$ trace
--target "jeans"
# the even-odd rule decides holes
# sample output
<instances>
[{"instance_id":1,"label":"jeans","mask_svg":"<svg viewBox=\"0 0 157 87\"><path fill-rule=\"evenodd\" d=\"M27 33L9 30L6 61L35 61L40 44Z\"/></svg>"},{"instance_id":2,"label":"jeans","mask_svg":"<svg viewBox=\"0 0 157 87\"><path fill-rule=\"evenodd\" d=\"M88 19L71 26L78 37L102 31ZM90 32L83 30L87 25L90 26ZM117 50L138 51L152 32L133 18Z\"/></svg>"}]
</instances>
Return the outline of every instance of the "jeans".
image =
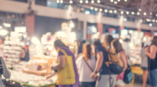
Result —
<instances>
[{"instance_id":1,"label":"jeans","mask_svg":"<svg viewBox=\"0 0 157 87\"><path fill-rule=\"evenodd\" d=\"M155 70L151 70L150 73L150 83L152 87L157 87L157 69L153 69Z\"/></svg>"},{"instance_id":2,"label":"jeans","mask_svg":"<svg viewBox=\"0 0 157 87\"><path fill-rule=\"evenodd\" d=\"M80 87L95 87L96 82L80 82Z\"/></svg>"}]
</instances>

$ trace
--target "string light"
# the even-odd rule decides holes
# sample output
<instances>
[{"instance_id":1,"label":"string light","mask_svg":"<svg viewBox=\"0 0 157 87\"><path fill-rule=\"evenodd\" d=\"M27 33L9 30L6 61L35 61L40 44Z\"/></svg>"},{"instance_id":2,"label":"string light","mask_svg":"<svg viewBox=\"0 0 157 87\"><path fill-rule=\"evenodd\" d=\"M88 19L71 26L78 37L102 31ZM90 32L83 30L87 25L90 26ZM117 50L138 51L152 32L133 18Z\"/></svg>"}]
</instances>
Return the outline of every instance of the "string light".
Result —
<instances>
[{"instance_id":1,"label":"string light","mask_svg":"<svg viewBox=\"0 0 157 87\"><path fill-rule=\"evenodd\" d=\"M119 2L122 0L117 0Z\"/></svg>"},{"instance_id":2,"label":"string light","mask_svg":"<svg viewBox=\"0 0 157 87\"><path fill-rule=\"evenodd\" d=\"M141 11L140 7L139 10L140 11Z\"/></svg>"},{"instance_id":3,"label":"string light","mask_svg":"<svg viewBox=\"0 0 157 87\"><path fill-rule=\"evenodd\" d=\"M111 11L110 9L110 13L113 13L112 9Z\"/></svg>"},{"instance_id":4,"label":"string light","mask_svg":"<svg viewBox=\"0 0 157 87\"><path fill-rule=\"evenodd\" d=\"M145 12L142 14L147 15L147 13Z\"/></svg>"},{"instance_id":5,"label":"string light","mask_svg":"<svg viewBox=\"0 0 157 87\"><path fill-rule=\"evenodd\" d=\"M94 3L94 0L92 0L91 3Z\"/></svg>"},{"instance_id":6,"label":"string light","mask_svg":"<svg viewBox=\"0 0 157 87\"><path fill-rule=\"evenodd\" d=\"M63 3L63 0L60 0L60 3Z\"/></svg>"},{"instance_id":7,"label":"string light","mask_svg":"<svg viewBox=\"0 0 157 87\"><path fill-rule=\"evenodd\" d=\"M103 11L107 13L109 11L106 9Z\"/></svg>"},{"instance_id":8,"label":"string light","mask_svg":"<svg viewBox=\"0 0 157 87\"><path fill-rule=\"evenodd\" d=\"M87 0L84 2L89 3L89 1Z\"/></svg>"},{"instance_id":9,"label":"string light","mask_svg":"<svg viewBox=\"0 0 157 87\"><path fill-rule=\"evenodd\" d=\"M157 24L157 19L156 22Z\"/></svg>"},{"instance_id":10,"label":"string light","mask_svg":"<svg viewBox=\"0 0 157 87\"><path fill-rule=\"evenodd\" d=\"M126 14L129 14L129 11L127 11Z\"/></svg>"},{"instance_id":11,"label":"string light","mask_svg":"<svg viewBox=\"0 0 157 87\"><path fill-rule=\"evenodd\" d=\"M156 15L157 17L157 14Z\"/></svg>"},{"instance_id":12,"label":"string light","mask_svg":"<svg viewBox=\"0 0 157 87\"><path fill-rule=\"evenodd\" d=\"M123 0L126 2L127 2L127 0Z\"/></svg>"},{"instance_id":13,"label":"string light","mask_svg":"<svg viewBox=\"0 0 157 87\"><path fill-rule=\"evenodd\" d=\"M114 4L117 4L117 1L114 1Z\"/></svg>"},{"instance_id":14,"label":"string light","mask_svg":"<svg viewBox=\"0 0 157 87\"><path fill-rule=\"evenodd\" d=\"M84 1L80 0L80 3L84 3L82 2Z\"/></svg>"},{"instance_id":15,"label":"string light","mask_svg":"<svg viewBox=\"0 0 157 87\"><path fill-rule=\"evenodd\" d=\"M155 22L155 19L153 19L152 22Z\"/></svg>"},{"instance_id":16,"label":"string light","mask_svg":"<svg viewBox=\"0 0 157 87\"><path fill-rule=\"evenodd\" d=\"M140 15L140 12L137 12L137 15Z\"/></svg>"},{"instance_id":17,"label":"string light","mask_svg":"<svg viewBox=\"0 0 157 87\"><path fill-rule=\"evenodd\" d=\"M72 4L73 2L74 1L70 0L69 3Z\"/></svg>"},{"instance_id":18,"label":"string light","mask_svg":"<svg viewBox=\"0 0 157 87\"><path fill-rule=\"evenodd\" d=\"M97 9L99 8L95 8L95 11L99 10Z\"/></svg>"},{"instance_id":19,"label":"string light","mask_svg":"<svg viewBox=\"0 0 157 87\"><path fill-rule=\"evenodd\" d=\"M93 10L95 8L92 7L89 9Z\"/></svg>"},{"instance_id":20,"label":"string light","mask_svg":"<svg viewBox=\"0 0 157 87\"><path fill-rule=\"evenodd\" d=\"M132 15L134 15L134 12L132 12Z\"/></svg>"},{"instance_id":21,"label":"string light","mask_svg":"<svg viewBox=\"0 0 157 87\"><path fill-rule=\"evenodd\" d=\"M99 9L99 11L102 11L102 9Z\"/></svg>"},{"instance_id":22,"label":"string light","mask_svg":"<svg viewBox=\"0 0 157 87\"><path fill-rule=\"evenodd\" d=\"M122 12L121 10L121 14L124 14L123 10Z\"/></svg>"},{"instance_id":23,"label":"string light","mask_svg":"<svg viewBox=\"0 0 157 87\"><path fill-rule=\"evenodd\" d=\"M100 3L100 0L97 0L97 3Z\"/></svg>"},{"instance_id":24,"label":"string light","mask_svg":"<svg viewBox=\"0 0 157 87\"><path fill-rule=\"evenodd\" d=\"M59 0L57 0L57 3L59 3Z\"/></svg>"},{"instance_id":25,"label":"string light","mask_svg":"<svg viewBox=\"0 0 157 87\"><path fill-rule=\"evenodd\" d=\"M114 9L114 13L117 13L116 9L115 11Z\"/></svg>"},{"instance_id":26,"label":"string light","mask_svg":"<svg viewBox=\"0 0 157 87\"><path fill-rule=\"evenodd\" d=\"M113 0L110 0L110 2L113 2Z\"/></svg>"}]
</instances>

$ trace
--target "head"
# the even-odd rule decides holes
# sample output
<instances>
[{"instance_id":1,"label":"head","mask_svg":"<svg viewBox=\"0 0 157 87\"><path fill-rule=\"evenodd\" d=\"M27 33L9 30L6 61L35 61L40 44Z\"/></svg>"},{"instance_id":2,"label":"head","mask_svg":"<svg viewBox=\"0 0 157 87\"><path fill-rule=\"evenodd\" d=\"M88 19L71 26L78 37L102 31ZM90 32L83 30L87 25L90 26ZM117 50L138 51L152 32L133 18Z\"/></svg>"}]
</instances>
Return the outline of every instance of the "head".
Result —
<instances>
[{"instance_id":1,"label":"head","mask_svg":"<svg viewBox=\"0 0 157 87\"><path fill-rule=\"evenodd\" d=\"M131 40L127 38L123 40L125 41L123 42L129 42Z\"/></svg>"},{"instance_id":2,"label":"head","mask_svg":"<svg viewBox=\"0 0 157 87\"><path fill-rule=\"evenodd\" d=\"M92 52L91 45L86 43L83 45L83 55L84 55L86 60L91 59Z\"/></svg>"},{"instance_id":3,"label":"head","mask_svg":"<svg viewBox=\"0 0 157 87\"><path fill-rule=\"evenodd\" d=\"M118 53L122 51L123 51L123 49L121 43L120 44L119 39L116 39L112 41L111 45L112 49L116 52L114 53Z\"/></svg>"},{"instance_id":4,"label":"head","mask_svg":"<svg viewBox=\"0 0 157 87\"><path fill-rule=\"evenodd\" d=\"M154 36L152 40L152 45L157 45L157 36Z\"/></svg>"},{"instance_id":5,"label":"head","mask_svg":"<svg viewBox=\"0 0 157 87\"><path fill-rule=\"evenodd\" d=\"M141 45L143 49L145 46L144 45L146 44L142 43Z\"/></svg>"},{"instance_id":6,"label":"head","mask_svg":"<svg viewBox=\"0 0 157 87\"><path fill-rule=\"evenodd\" d=\"M87 42L85 41L84 39L81 43L83 44Z\"/></svg>"},{"instance_id":7,"label":"head","mask_svg":"<svg viewBox=\"0 0 157 87\"><path fill-rule=\"evenodd\" d=\"M60 40L58 39L54 41L54 45L56 50L57 50L61 47L65 47L66 45Z\"/></svg>"},{"instance_id":8,"label":"head","mask_svg":"<svg viewBox=\"0 0 157 87\"><path fill-rule=\"evenodd\" d=\"M111 46L111 42L115 39L111 36L113 35L108 34L106 36L105 34L104 43L103 41L103 46L108 47L106 46Z\"/></svg>"}]
</instances>

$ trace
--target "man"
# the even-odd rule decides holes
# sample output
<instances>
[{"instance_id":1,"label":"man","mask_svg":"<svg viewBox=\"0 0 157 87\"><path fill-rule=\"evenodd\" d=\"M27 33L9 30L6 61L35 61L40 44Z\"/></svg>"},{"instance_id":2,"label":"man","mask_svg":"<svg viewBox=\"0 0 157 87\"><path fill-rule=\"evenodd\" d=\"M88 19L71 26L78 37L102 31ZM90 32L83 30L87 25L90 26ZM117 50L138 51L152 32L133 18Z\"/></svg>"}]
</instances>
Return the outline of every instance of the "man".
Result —
<instances>
[{"instance_id":1,"label":"man","mask_svg":"<svg viewBox=\"0 0 157 87\"><path fill-rule=\"evenodd\" d=\"M108 61L108 55L106 50L102 45L100 42L100 40L96 40L94 43L95 52L96 60L97 58L95 70L91 75L91 78L96 78L98 75L98 79L96 83L96 87L115 87L116 79L116 75L112 72L111 72L105 63L105 61ZM114 38L110 35L108 35L106 36L111 38L106 40L110 40L109 43L110 44L113 39Z\"/></svg>"}]
</instances>

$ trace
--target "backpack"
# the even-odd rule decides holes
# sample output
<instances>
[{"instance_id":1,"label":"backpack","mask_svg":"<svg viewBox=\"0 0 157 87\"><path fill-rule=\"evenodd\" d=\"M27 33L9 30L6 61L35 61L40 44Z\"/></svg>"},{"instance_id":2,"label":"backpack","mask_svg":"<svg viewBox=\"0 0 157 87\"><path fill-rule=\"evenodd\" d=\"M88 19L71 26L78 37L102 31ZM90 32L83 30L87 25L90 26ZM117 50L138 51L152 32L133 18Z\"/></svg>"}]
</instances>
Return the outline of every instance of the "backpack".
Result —
<instances>
[{"instance_id":1,"label":"backpack","mask_svg":"<svg viewBox=\"0 0 157 87\"><path fill-rule=\"evenodd\" d=\"M128 66L124 73L124 76L123 81L127 84L131 83L131 82L133 78L133 74L129 65L128 63Z\"/></svg>"},{"instance_id":2,"label":"backpack","mask_svg":"<svg viewBox=\"0 0 157 87\"><path fill-rule=\"evenodd\" d=\"M108 56L108 60L110 61L105 61L105 63L113 73L118 74L122 73L123 69L123 63L121 59L119 58L117 53L114 53L112 49L111 48L110 46L108 50L107 49Z\"/></svg>"}]
</instances>

